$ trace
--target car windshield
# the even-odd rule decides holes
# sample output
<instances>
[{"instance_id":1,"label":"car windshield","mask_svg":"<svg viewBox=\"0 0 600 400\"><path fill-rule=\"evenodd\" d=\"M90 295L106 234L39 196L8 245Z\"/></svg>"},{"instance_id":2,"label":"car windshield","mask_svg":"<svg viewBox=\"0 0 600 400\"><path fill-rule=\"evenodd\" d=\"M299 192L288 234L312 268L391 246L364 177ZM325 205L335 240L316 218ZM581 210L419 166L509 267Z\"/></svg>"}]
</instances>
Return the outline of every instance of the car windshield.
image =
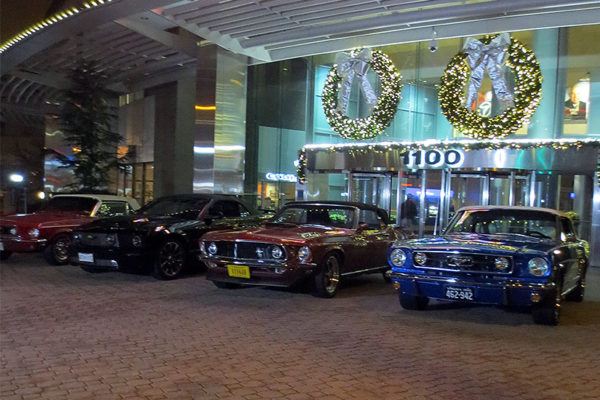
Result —
<instances>
[{"instance_id":1,"label":"car windshield","mask_svg":"<svg viewBox=\"0 0 600 400\"><path fill-rule=\"evenodd\" d=\"M206 199L190 198L164 198L162 199L158 199L149 203L140 209L137 213L146 216L181 216L185 218L193 219L197 218L201 210L205 207L208 202Z\"/></svg>"},{"instance_id":2,"label":"car windshield","mask_svg":"<svg viewBox=\"0 0 600 400\"><path fill-rule=\"evenodd\" d=\"M57 196L50 199L46 206L42 209L45 211L60 212L69 212L90 214L96 205L97 203L97 199L85 197L68 196L60 197L62 196Z\"/></svg>"},{"instance_id":3,"label":"car windshield","mask_svg":"<svg viewBox=\"0 0 600 400\"><path fill-rule=\"evenodd\" d=\"M283 224L288 223L299 225L318 225L345 228L353 228L355 223L355 209L351 207L320 205L295 205L282 208L274 217L270 222Z\"/></svg>"},{"instance_id":4,"label":"car windshield","mask_svg":"<svg viewBox=\"0 0 600 400\"><path fill-rule=\"evenodd\" d=\"M529 210L492 209L488 210L482 210L465 210L457 214L451 221L449 226L446 230L445 234L462 233L495 234L511 234L533 236L533 237L557 239L557 231L556 216L551 213L541 211Z\"/></svg>"}]
</instances>

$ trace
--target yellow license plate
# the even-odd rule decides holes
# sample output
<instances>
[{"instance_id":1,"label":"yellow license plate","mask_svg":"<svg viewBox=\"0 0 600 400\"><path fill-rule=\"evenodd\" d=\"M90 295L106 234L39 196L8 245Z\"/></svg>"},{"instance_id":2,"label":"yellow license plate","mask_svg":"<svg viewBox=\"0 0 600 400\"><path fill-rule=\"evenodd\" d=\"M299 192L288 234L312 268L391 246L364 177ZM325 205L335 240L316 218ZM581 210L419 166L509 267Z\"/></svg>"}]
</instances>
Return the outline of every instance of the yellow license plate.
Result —
<instances>
[{"instance_id":1,"label":"yellow license plate","mask_svg":"<svg viewBox=\"0 0 600 400\"><path fill-rule=\"evenodd\" d=\"M232 277L245 278L249 279L250 277L250 271L248 266L240 265L227 265L228 273L229 276Z\"/></svg>"}]
</instances>

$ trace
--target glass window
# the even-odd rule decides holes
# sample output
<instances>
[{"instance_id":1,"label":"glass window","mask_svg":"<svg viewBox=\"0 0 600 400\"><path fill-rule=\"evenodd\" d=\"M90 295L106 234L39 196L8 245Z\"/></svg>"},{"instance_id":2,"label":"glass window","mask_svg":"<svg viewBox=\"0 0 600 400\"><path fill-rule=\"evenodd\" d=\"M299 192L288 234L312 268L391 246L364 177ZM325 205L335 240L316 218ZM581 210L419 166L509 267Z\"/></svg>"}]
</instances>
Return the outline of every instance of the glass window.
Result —
<instances>
[{"instance_id":1,"label":"glass window","mask_svg":"<svg viewBox=\"0 0 600 400\"><path fill-rule=\"evenodd\" d=\"M359 219L359 224L366 224L369 229L382 229L386 227L385 223L382 219L377 213L376 211L372 210L360 210Z\"/></svg>"},{"instance_id":2,"label":"glass window","mask_svg":"<svg viewBox=\"0 0 600 400\"><path fill-rule=\"evenodd\" d=\"M96 214L97 217L103 217L120 216L129 214L130 209L128 203L123 201L103 201L98 210Z\"/></svg>"},{"instance_id":3,"label":"glass window","mask_svg":"<svg viewBox=\"0 0 600 400\"><path fill-rule=\"evenodd\" d=\"M92 198L71 196L57 197L52 197L44 209L46 211L61 212L59 211L70 212L82 212L88 214L92 212L97 203L97 199Z\"/></svg>"},{"instance_id":4,"label":"glass window","mask_svg":"<svg viewBox=\"0 0 600 400\"><path fill-rule=\"evenodd\" d=\"M233 201L218 201L210 208L209 215L215 217L237 218L241 216L243 212L248 213L248 212L240 203Z\"/></svg>"}]
</instances>

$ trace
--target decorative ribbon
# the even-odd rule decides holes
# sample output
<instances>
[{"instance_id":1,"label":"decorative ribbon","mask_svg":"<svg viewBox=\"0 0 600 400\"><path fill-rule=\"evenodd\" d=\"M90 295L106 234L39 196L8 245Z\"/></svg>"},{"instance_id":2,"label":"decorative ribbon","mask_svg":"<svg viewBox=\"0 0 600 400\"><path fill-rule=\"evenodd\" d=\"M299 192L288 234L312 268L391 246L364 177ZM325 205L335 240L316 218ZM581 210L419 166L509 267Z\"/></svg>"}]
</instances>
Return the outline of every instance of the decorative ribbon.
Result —
<instances>
[{"instance_id":1,"label":"decorative ribbon","mask_svg":"<svg viewBox=\"0 0 600 400\"><path fill-rule=\"evenodd\" d=\"M506 32L495 37L489 44L485 44L478 40L473 38L468 38L464 46L464 50L467 55L467 61L471 69L471 74L468 86L465 103L465 107L470 108L476 98L486 70L492 81L492 85L495 93L504 106L512 107L514 104L514 97L507 87L502 68L505 61L508 46L510 45L510 35Z\"/></svg>"},{"instance_id":2,"label":"decorative ribbon","mask_svg":"<svg viewBox=\"0 0 600 400\"><path fill-rule=\"evenodd\" d=\"M338 53L336 56L336 63L338 66L338 71L342 78L339 98L337 104L337 110L341 112L346 113L351 91L351 86L353 82L354 78L358 79L362 94L365 100L370 106L374 106L378 100L377 96L366 76L369 68L369 63L371 60L371 49L363 49L354 56L350 53Z\"/></svg>"}]
</instances>

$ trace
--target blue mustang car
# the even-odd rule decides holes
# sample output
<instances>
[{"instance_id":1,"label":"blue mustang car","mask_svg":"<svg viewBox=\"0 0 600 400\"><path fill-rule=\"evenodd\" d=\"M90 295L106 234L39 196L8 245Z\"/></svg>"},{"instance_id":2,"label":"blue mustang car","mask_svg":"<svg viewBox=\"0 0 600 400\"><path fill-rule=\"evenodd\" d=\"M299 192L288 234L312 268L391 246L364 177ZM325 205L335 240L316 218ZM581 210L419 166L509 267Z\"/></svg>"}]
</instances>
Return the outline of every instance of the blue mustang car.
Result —
<instances>
[{"instance_id":1,"label":"blue mustang car","mask_svg":"<svg viewBox=\"0 0 600 400\"><path fill-rule=\"evenodd\" d=\"M402 308L416 310L425 309L430 299L459 302L526 307L531 307L533 319L537 324L558 325L562 300L583 301L585 277L588 266L587 242L577 238L572 222L565 213L545 208L501 206L474 206L459 209L441 236L430 238L399 241L393 244L388 251L388 262L392 268L391 277L398 292Z\"/></svg>"}]
</instances>

